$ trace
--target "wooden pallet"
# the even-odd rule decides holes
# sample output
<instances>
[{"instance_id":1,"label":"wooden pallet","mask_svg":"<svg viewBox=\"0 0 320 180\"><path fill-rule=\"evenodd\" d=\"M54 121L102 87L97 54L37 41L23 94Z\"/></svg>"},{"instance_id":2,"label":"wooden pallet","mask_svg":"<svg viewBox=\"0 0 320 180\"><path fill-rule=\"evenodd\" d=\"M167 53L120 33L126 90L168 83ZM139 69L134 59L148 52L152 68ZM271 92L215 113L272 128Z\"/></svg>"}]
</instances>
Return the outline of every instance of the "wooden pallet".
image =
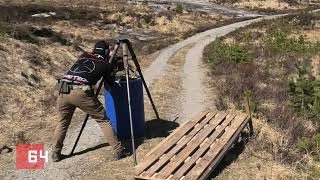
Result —
<instances>
[{"instance_id":1,"label":"wooden pallet","mask_svg":"<svg viewBox=\"0 0 320 180\"><path fill-rule=\"evenodd\" d=\"M135 179L170 179L175 180L182 179L186 180L205 179L209 176L232 145L251 118L247 114L236 112L216 112L212 113L206 112L202 112L198 114L190 121L181 126L171 134L145 156L144 160L135 167Z\"/></svg>"}]
</instances>

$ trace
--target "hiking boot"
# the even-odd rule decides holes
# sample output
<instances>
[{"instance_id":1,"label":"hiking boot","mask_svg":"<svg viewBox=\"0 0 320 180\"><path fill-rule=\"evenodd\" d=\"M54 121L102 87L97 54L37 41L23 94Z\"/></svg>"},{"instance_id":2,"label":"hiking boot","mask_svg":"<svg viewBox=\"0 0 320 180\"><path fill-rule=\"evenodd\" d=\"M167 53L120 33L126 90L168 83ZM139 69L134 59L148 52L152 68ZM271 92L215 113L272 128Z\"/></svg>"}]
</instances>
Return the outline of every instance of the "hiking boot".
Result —
<instances>
[{"instance_id":1,"label":"hiking boot","mask_svg":"<svg viewBox=\"0 0 320 180\"><path fill-rule=\"evenodd\" d=\"M52 152L52 153L51 157L53 162L58 162L62 160L63 158L61 152Z\"/></svg>"},{"instance_id":2,"label":"hiking boot","mask_svg":"<svg viewBox=\"0 0 320 180\"><path fill-rule=\"evenodd\" d=\"M123 150L116 152L114 152L113 157L114 160L119 160L124 158L130 156L130 153L123 149Z\"/></svg>"}]
</instances>

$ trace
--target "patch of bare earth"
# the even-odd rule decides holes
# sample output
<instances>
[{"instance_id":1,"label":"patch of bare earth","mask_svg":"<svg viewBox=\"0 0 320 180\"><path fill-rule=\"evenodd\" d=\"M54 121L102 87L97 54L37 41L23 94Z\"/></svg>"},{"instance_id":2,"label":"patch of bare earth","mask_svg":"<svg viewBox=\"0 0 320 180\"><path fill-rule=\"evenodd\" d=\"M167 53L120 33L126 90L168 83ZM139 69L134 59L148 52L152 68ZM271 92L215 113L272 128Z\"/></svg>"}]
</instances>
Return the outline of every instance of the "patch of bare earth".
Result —
<instances>
[{"instance_id":1,"label":"patch of bare earth","mask_svg":"<svg viewBox=\"0 0 320 180\"><path fill-rule=\"evenodd\" d=\"M151 90L152 94L158 110L160 113L160 117L169 120L173 120L178 117L182 109L181 104L182 100L181 97L181 93L183 89L182 84L182 68L184 64L185 60L185 56L188 51L192 46L186 46L180 50L171 57L165 70L165 74L161 74L159 78L152 83ZM146 112L146 117L150 117L153 113L152 109L148 109ZM145 104L149 104L148 99L145 98Z\"/></svg>"}]
</instances>

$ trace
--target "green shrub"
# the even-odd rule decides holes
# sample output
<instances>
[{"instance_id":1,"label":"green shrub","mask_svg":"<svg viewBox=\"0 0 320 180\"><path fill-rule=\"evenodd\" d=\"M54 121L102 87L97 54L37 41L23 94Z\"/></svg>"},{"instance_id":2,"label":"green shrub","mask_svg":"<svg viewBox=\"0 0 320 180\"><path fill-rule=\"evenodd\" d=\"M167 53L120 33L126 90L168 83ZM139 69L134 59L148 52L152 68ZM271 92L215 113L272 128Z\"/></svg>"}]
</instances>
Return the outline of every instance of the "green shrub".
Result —
<instances>
[{"instance_id":1,"label":"green shrub","mask_svg":"<svg viewBox=\"0 0 320 180\"><path fill-rule=\"evenodd\" d=\"M298 70L298 77L294 79L292 79L289 83L289 93L291 96L291 101L293 105L299 114L300 115L304 117L315 119L319 119L320 117L320 80L316 80L308 75L305 65L295 65Z\"/></svg>"},{"instance_id":2,"label":"green shrub","mask_svg":"<svg viewBox=\"0 0 320 180\"><path fill-rule=\"evenodd\" d=\"M182 13L183 11L183 5L180 3L178 3L177 2L175 11L179 13Z\"/></svg>"},{"instance_id":3,"label":"green shrub","mask_svg":"<svg viewBox=\"0 0 320 180\"><path fill-rule=\"evenodd\" d=\"M0 30L0 37L1 39L7 36L7 33L1 29ZM1 28L1 27L0 26L0 28Z\"/></svg>"},{"instance_id":4,"label":"green shrub","mask_svg":"<svg viewBox=\"0 0 320 180\"><path fill-rule=\"evenodd\" d=\"M249 41L250 43L253 39L253 37L252 32L245 32L244 35L244 40L247 45L249 44Z\"/></svg>"},{"instance_id":5,"label":"green shrub","mask_svg":"<svg viewBox=\"0 0 320 180\"><path fill-rule=\"evenodd\" d=\"M116 18L116 24L121 24L123 20L123 19L122 15L117 15Z\"/></svg>"},{"instance_id":6,"label":"green shrub","mask_svg":"<svg viewBox=\"0 0 320 180\"><path fill-rule=\"evenodd\" d=\"M143 20L145 24L150 24L152 21L152 17L153 19L152 15L142 15L142 17L141 17Z\"/></svg>"},{"instance_id":7,"label":"green shrub","mask_svg":"<svg viewBox=\"0 0 320 180\"><path fill-rule=\"evenodd\" d=\"M8 36L9 28L8 26L0 22L0 38L3 39L3 38Z\"/></svg>"},{"instance_id":8,"label":"green shrub","mask_svg":"<svg viewBox=\"0 0 320 180\"><path fill-rule=\"evenodd\" d=\"M289 33L288 32L281 29L277 29L268 34L265 39L265 43L271 50L271 52L273 52L277 53L281 55L298 55L306 57L306 56L309 57L315 54L315 53L319 53L320 46L319 42L317 43L311 43L311 42L307 40L306 36L299 35L301 36L297 37L289 37Z\"/></svg>"},{"instance_id":9,"label":"green shrub","mask_svg":"<svg viewBox=\"0 0 320 180\"><path fill-rule=\"evenodd\" d=\"M320 160L320 133L318 133L311 137L303 137L299 139L296 145L298 149L299 149L304 152L309 153L315 157L317 159L315 160Z\"/></svg>"},{"instance_id":10,"label":"green shrub","mask_svg":"<svg viewBox=\"0 0 320 180\"><path fill-rule=\"evenodd\" d=\"M244 92L244 96L247 97L248 97L249 109L250 107L251 112L256 112L257 106L257 104L255 100L254 99L252 91L248 90L247 90Z\"/></svg>"},{"instance_id":11,"label":"green shrub","mask_svg":"<svg viewBox=\"0 0 320 180\"><path fill-rule=\"evenodd\" d=\"M232 43L226 44L220 41L222 40L218 39L211 44L210 51L208 55L208 61L209 63L218 64L222 62L223 61L228 61L238 63L244 63L249 61L250 57L248 50L237 43Z\"/></svg>"},{"instance_id":12,"label":"green shrub","mask_svg":"<svg viewBox=\"0 0 320 180\"><path fill-rule=\"evenodd\" d=\"M303 137L299 139L297 143L297 146L300 150L308 152L310 151L312 147L312 143L310 138L304 137Z\"/></svg>"}]
</instances>

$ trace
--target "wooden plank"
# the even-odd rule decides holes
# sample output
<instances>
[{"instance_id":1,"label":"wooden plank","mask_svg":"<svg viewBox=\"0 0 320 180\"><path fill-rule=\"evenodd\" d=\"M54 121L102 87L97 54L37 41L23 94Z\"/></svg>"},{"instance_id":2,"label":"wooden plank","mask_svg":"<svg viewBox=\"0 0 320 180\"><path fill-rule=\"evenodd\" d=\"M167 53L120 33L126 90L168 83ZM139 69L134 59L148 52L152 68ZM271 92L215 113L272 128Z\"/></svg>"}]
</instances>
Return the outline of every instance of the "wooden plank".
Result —
<instances>
[{"instance_id":1,"label":"wooden plank","mask_svg":"<svg viewBox=\"0 0 320 180\"><path fill-rule=\"evenodd\" d=\"M176 143L189 131L193 128L195 124L196 124L205 118L208 113L209 112L201 112L195 116L191 121L187 123L181 128L179 128L179 131L175 131L171 134L174 134L168 138L167 138L162 142L162 146L157 146L159 147L155 149L152 154L151 154L142 162L135 166L135 174L138 175L140 174L151 165L158 159Z\"/></svg>"},{"instance_id":2,"label":"wooden plank","mask_svg":"<svg viewBox=\"0 0 320 180\"><path fill-rule=\"evenodd\" d=\"M197 134L194 139L190 141L189 145L185 148L171 161L161 170L158 173L155 177L157 178L164 179L171 175L172 172L176 170L177 167L179 167L189 155L193 153L208 136L211 132L215 131L214 133L218 132L214 130L216 129L216 128L220 123L221 121L225 119L225 117L229 114L225 113L220 115L222 116L217 117L212 120L213 124L208 125L208 126Z\"/></svg>"},{"instance_id":3,"label":"wooden plank","mask_svg":"<svg viewBox=\"0 0 320 180\"><path fill-rule=\"evenodd\" d=\"M233 122L230 127L218 140L209 150L202 158L187 174L184 178L184 180L194 180L199 178L199 177L214 160L219 153L231 138L234 134L236 131L246 119L247 115L245 115L240 116L236 116Z\"/></svg>"},{"instance_id":4,"label":"wooden plank","mask_svg":"<svg viewBox=\"0 0 320 180\"><path fill-rule=\"evenodd\" d=\"M134 179L137 180L150 180L150 178L148 178L141 176L135 176Z\"/></svg>"},{"instance_id":5,"label":"wooden plank","mask_svg":"<svg viewBox=\"0 0 320 180\"><path fill-rule=\"evenodd\" d=\"M160 147L164 145L162 144L165 144L167 140L167 139L171 139L174 134L175 136L175 132L178 131L180 131L180 129L184 128L185 125L191 122L189 121L190 122L186 122L180 125L178 125L180 126L176 129L168 136L164 139L150 151L144 156L146 157L154 153L155 153L155 151Z\"/></svg>"},{"instance_id":6,"label":"wooden plank","mask_svg":"<svg viewBox=\"0 0 320 180\"><path fill-rule=\"evenodd\" d=\"M192 121L197 121L197 122L202 119L197 119L197 117L196 116L197 116L201 113L207 113L206 116L207 114L208 116L209 112L200 112L190 121L185 122L182 124L168 136L163 140L155 147L144 156L148 156L154 153L155 153L156 150L164 144L165 144L168 139L172 138L173 134L174 136L176 132L181 131L179 130L186 127L183 127L187 124L192 123Z\"/></svg>"},{"instance_id":7,"label":"wooden plank","mask_svg":"<svg viewBox=\"0 0 320 180\"><path fill-rule=\"evenodd\" d=\"M137 180L162 180L164 179L159 179L146 177L142 176L135 176L134 179Z\"/></svg>"},{"instance_id":8,"label":"wooden plank","mask_svg":"<svg viewBox=\"0 0 320 180\"><path fill-rule=\"evenodd\" d=\"M221 133L222 129L223 131L227 125L233 120L236 115L236 113L230 113L226 118L226 119L220 127L216 129L216 132L211 135L208 139L208 141L193 154L188 161L181 166L174 174L172 178L170 179L179 179L193 166L196 162L210 147L216 140L217 136Z\"/></svg>"},{"instance_id":9,"label":"wooden plank","mask_svg":"<svg viewBox=\"0 0 320 180\"><path fill-rule=\"evenodd\" d=\"M216 158L210 165L206 170L201 176L199 179L206 180L210 175L222 159L226 154L226 153L232 145L236 140L245 127L248 122L249 122L250 118L246 118L246 119L237 130L235 134L234 134L230 140L225 146L223 149Z\"/></svg>"},{"instance_id":10,"label":"wooden plank","mask_svg":"<svg viewBox=\"0 0 320 180\"><path fill-rule=\"evenodd\" d=\"M179 143L160 159L145 172L144 171L143 176L150 177L166 164L168 162L169 162L172 157L178 152L185 147L188 142L207 124L213 117L217 116L221 116L221 112L216 115L216 113L209 113L211 114L206 116L205 120L204 120L199 123L197 127L196 127Z\"/></svg>"}]
</instances>

